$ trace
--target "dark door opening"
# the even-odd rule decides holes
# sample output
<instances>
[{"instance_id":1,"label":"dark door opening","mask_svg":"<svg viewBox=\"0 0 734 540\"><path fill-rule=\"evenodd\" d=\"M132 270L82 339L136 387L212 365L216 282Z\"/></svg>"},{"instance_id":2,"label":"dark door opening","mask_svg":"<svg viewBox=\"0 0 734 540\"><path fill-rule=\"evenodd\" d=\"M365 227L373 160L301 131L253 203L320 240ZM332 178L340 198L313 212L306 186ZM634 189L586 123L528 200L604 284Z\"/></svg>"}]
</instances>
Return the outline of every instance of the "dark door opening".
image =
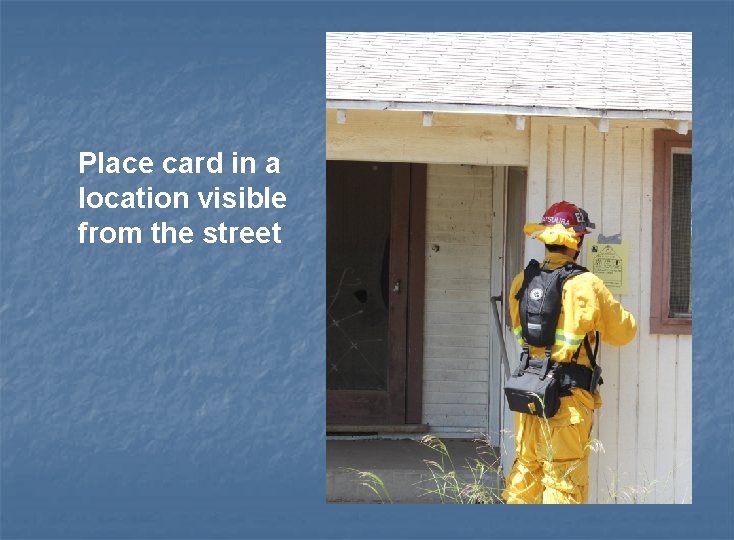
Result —
<instances>
[{"instance_id":1,"label":"dark door opening","mask_svg":"<svg viewBox=\"0 0 734 540\"><path fill-rule=\"evenodd\" d=\"M352 424L356 425L420 423L421 393L424 250L425 222L425 165L335 161L327 163L327 193L326 344L327 424ZM420 322L419 336L414 335Z\"/></svg>"}]
</instances>

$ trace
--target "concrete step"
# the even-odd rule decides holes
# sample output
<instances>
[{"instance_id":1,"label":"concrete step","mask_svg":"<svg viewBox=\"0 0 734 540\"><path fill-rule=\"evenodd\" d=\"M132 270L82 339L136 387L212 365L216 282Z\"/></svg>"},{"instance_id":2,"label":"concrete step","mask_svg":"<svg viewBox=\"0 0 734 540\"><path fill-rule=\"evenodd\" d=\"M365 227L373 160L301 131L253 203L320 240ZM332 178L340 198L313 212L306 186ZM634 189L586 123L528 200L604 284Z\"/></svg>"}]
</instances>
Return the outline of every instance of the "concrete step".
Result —
<instances>
[{"instance_id":1,"label":"concrete step","mask_svg":"<svg viewBox=\"0 0 734 540\"><path fill-rule=\"evenodd\" d=\"M456 489L447 488L451 483L449 479L435 478L425 460L442 463L442 454L415 440L338 440L327 440L327 501L337 503L454 503L457 496ZM480 483L491 497L498 497L502 484L498 450L472 440L444 439L444 443L450 459L443 455L443 466L446 473L454 472L462 489L476 482L469 465L477 469L477 459L484 465L485 471ZM384 488L371 481L378 493L362 484L370 480L359 473L373 473L383 482Z\"/></svg>"}]
</instances>

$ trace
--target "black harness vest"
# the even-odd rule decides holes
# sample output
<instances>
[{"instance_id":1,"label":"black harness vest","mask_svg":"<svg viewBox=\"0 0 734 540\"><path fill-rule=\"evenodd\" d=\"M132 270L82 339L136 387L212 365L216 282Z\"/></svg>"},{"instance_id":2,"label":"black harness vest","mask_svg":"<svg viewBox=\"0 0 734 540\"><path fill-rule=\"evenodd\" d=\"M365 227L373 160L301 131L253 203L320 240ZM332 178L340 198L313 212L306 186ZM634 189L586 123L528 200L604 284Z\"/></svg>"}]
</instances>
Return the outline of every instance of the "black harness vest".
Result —
<instances>
[{"instance_id":1,"label":"black harness vest","mask_svg":"<svg viewBox=\"0 0 734 540\"><path fill-rule=\"evenodd\" d=\"M593 392L598 384L602 384L601 369L596 362L599 344L599 335L597 331L593 353L587 334L573 356L572 363L557 364L550 361L551 351L556 339L556 330L561 308L564 283L570 278L588 271L585 267L570 262L554 270L544 270L538 261L533 259L525 269L523 283L515 298L519 301L520 320L522 328L524 362L529 362L529 345L546 348L547 369L556 368L562 385L562 395L570 395L570 387L580 387ZM577 365L582 344L585 348L593 369Z\"/></svg>"},{"instance_id":2,"label":"black harness vest","mask_svg":"<svg viewBox=\"0 0 734 540\"><path fill-rule=\"evenodd\" d=\"M584 267L573 263L569 263L552 271L543 269L537 260L532 259L524 271L524 278L523 283L515 298L520 302L520 319L522 327L522 336L525 343L533 346L551 348L555 342L555 335L557 323L560 316L563 284L568 279L574 276L589 271Z\"/></svg>"}]
</instances>

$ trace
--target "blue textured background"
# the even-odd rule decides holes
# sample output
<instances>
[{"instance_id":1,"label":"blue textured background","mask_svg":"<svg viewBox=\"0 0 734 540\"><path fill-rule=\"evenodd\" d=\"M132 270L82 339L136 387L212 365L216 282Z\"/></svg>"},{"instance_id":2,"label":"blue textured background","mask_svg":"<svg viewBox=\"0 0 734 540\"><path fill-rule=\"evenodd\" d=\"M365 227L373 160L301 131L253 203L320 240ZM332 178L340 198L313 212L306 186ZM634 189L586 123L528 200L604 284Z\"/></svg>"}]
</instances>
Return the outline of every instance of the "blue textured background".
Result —
<instances>
[{"instance_id":1,"label":"blue textured background","mask_svg":"<svg viewBox=\"0 0 734 540\"><path fill-rule=\"evenodd\" d=\"M2 140L0 168L2 415L2 538L239 537L538 537L549 522L570 537L733 537L734 442L732 392L733 369L724 337L731 334L734 305L729 276L720 270L734 267L730 220L734 212L732 110L734 16L731 3L573 4L388 3L156 4L2 4ZM343 30L670 30L694 32L694 257L694 502L693 506L546 508L325 505L324 500L324 32ZM77 208L78 185L102 191L150 184L160 189L193 191L210 186L235 187L245 182L286 191L290 204L281 211L82 211ZM281 176L78 175L78 152L84 150L153 155L221 152L281 156ZM147 224L159 220L197 228L225 221L233 225L282 223L285 245L233 246L78 245L76 226L82 219L101 224Z\"/></svg>"}]
</instances>

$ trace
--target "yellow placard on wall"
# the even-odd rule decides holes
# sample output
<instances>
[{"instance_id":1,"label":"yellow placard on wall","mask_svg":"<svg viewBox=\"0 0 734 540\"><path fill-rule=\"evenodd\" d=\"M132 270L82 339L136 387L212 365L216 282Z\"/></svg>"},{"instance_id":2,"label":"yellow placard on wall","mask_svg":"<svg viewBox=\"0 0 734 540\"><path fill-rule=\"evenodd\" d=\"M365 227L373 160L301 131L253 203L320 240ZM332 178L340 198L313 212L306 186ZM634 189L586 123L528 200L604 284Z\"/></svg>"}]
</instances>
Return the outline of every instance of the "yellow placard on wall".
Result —
<instances>
[{"instance_id":1,"label":"yellow placard on wall","mask_svg":"<svg viewBox=\"0 0 734 540\"><path fill-rule=\"evenodd\" d=\"M627 275L629 270L628 253L628 245L627 241L619 241L619 243L601 243L596 240L590 240L587 246L587 268L604 281L608 289L614 294L627 294L628 285Z\"/></svg>"}]
</instances>

